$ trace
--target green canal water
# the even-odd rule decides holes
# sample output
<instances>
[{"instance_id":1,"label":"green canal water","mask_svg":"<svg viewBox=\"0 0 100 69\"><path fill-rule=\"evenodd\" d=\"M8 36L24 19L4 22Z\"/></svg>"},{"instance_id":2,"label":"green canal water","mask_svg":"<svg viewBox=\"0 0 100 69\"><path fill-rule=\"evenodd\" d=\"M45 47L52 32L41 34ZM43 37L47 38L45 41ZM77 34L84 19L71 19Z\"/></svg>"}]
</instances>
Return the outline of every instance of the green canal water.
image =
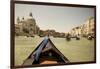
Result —
<instances>
[{"instance_id":1,"label":"green canal water","mask_svg":"<svg viewBox=\"0 0 100 69\"><path fill-rule=\"evenodd\" d=\"M82 38L79 40L73 39L70 41L66 41L66 39L64 38L54 38L52 37L50 38L54 44L58 49L59 50L60 50L62 54L64 54L65 57L69 59L70 62L78 62L93 61L94 59L94 40L92 40L90 41L84 38ZM31 53L38 45L44 38L41 38L37 36L33 38L32 37L28 37L18 36L20 37L15 37L15 65L21 65L23 62Z\"/></svg>"}]
</instances>

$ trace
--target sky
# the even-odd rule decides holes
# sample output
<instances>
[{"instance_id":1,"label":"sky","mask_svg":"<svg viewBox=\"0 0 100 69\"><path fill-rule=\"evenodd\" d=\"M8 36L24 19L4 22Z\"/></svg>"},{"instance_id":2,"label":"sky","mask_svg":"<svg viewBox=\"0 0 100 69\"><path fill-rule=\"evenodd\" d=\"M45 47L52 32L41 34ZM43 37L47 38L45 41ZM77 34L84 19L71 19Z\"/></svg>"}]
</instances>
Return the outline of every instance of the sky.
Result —
<instances>
[{"instance_id":1,"label":"sky","mask_svg":"<svg viewBox=\"0 0 100 69\"><path fill-rule=\"evenodd\" d=\"M32 12L33 16L33 17L36 21L36 23L40 28L42 30L53 29L58 32L64 32L64 33L68 32L73 28L83 24L85 21L91 17L94 17L94 8L89 8L71 7L53 6L41 5L37 5L21 4L15 4L15 24L16 22L17 17L20 17L21 20L23 16L25 18L29 17L29 13Z\"/></svg>"}]
</instances>

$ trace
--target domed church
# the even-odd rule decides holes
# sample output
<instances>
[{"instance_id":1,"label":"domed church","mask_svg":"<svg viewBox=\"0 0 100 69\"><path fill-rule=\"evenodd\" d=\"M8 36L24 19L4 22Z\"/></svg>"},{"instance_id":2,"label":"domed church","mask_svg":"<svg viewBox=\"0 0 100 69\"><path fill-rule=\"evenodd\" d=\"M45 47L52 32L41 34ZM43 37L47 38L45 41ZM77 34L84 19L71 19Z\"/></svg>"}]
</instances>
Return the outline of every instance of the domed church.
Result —
<instances>
[{"instance_id":1,"label":"domed church","mask_svg":"<svg viewBox=\"0 0 100 69\"><path fill-rule=\"evenodd\" d=\"M17 24L15 24L15 33L16 31L15 35L20 35L23 36L21 35L26 36L34 36L36 33L38 35L39 34L39 30L40 30L38 26L37 27L36 22L34 18L33 17L32 13L31 12L26 20L24 17L20 20L19 16L17 19Z\"/></svg>"}]
</instances>

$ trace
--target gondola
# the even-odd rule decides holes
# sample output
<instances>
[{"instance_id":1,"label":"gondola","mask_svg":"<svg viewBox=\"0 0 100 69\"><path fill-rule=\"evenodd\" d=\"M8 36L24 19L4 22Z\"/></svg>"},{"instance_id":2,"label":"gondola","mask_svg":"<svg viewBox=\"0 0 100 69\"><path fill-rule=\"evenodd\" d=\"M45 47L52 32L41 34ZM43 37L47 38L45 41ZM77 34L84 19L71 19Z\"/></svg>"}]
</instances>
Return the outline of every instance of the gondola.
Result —
<instances>
[{"instance_id":1,"label":"gondola","mask_svg":"<svg viewBox=\"0 0 100 69\"><path fill-rule=\"evenodd\" d=\"M22 65L28 65L41 64L41 65L46 64L64 64L69 63L69 60L58 50L52 42L49 37L45 37L44 39L36 48L24 61Z\"/></svg>"}]
</instances>

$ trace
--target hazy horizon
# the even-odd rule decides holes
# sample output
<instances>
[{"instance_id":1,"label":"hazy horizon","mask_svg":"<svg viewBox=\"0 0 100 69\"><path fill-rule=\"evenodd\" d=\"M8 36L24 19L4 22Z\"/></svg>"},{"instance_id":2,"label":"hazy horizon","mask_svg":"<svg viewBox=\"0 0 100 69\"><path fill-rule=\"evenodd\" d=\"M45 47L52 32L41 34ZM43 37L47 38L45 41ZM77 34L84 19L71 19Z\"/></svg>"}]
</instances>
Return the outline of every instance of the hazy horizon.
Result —
<instances>
[{"instance_id":1,"label":"hazy horizon","mask_svg":"<svg viewBox=\"0 0 100 69\"><path fill-rule=\"evenodd\" d=\"M26 17L28 17L30 12L32 12L33 16L33 17L36 21L36 24L41 28L39 29L45 30L49 29L53 29L58 32L65 32L65 33L72 29L72 28L80 25L84 23L84 20L85 22L88 18L93 17L94 17L94 8L85 8L71 7L67 7L53 6L41 5L37 5L21 4L15 4L15 24L16 22L17 17L23 18L22 17L28 18Z\"/></svg>"}]
</instances>

